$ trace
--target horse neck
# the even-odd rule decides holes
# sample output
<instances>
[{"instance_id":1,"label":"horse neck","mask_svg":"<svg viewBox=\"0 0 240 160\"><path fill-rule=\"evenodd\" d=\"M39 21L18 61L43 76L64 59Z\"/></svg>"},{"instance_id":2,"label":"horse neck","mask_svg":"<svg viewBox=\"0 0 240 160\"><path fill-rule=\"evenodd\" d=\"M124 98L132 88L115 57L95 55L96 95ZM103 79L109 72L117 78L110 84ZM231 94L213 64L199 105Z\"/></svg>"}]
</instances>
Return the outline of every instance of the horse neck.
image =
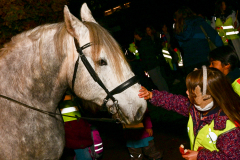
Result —
<instances>
[{"instance_id":1,"label":"horse neck","mask_svg":"<svg viewBox=\"0 0 240 160\"><path fill-rule=\"evenodd\" d=\"M25 42L23 41L18 41L15 46L8 51L9 52L0 58L0 78L1 82L0 89L0 94L8 96L12 98L28 104L33 101L35 105L48 106L56 106L60 100L63 94L67 87L67 83L62 74L62 66L64 59L64 55L57 54L57 53L53 38L54 37L54 33L46 35L45 39L40 38L39 40L35 41L27 40L31 45L20 44ZM18 46L24 46L22 47L16 47Z\"/></svg>"}]
</instances>

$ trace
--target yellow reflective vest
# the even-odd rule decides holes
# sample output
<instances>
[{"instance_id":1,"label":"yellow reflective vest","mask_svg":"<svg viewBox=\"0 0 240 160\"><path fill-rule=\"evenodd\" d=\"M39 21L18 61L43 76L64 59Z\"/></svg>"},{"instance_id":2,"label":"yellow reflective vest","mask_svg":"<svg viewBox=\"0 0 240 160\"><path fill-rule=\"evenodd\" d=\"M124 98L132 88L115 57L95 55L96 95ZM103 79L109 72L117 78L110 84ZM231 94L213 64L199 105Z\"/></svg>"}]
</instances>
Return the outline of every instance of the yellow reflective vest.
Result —
<instances>
[{"instance_id":1,"label":"yellow reflective vest","mask_svg":"<svg viewBox=\"0 0 240 160\"><path fill-rule=\"evenodd\" d=\"M162 50L163 55L166 61L169 65L172 71L174 69L172 63L172 57L169 52L168 49L167 45L168 47L168 43L165 43L165 46Z\"/></svg>"},{"instance_id":2,"label":"yellow reflective vest","mask_svg":"<svg viewBox=\"0 0 240 160\"><path fill-rule=\"evenodd\" d=\"M216 29L219 35L220 37L221 35L222 40L224 44L224 45L228 45L228 40L238 39L239 37L238 33L240 32L236 30L238 29L234 29L232 17L229 17L223 24L220 18L216 18L216 22L215 23Z\"/></svg>"},{"instance_id":3,"label":"yellow reflective vest","mask_svg":"<svg viewBox=\"0 0 240 160\"><path fill-rule=\"evenodd\" d=\"M240 78L237 79L231 84L235 92L240 96Z\"/></svg>"},{"instance_id":4,"label":"yellow reflective vest","mask_svg":"<svg viewBox=\"0 0 240 160\"><path fill-rule=\"evenodd\" d=\"M134 54L136 58L136 59L140 59L138 49L137 51L136 46L134 42L130 44L129 43L129 47L128 50Z\"/></svg>"},{"instance_id":5,"label":"yellow reflective vest","mask_svg":"<svg viewBox=\"0 0 240 160\"><path fill-rule=\"evenodd\" d=\"M188 125L187 130L188 128L188 133L190 140L191 151L192 150L197 151L199 147L203 147L211 151L215 151L213 150L219 151L217 147L216 146L216 142L219 136L220 136L228 132L237 128L235 124L232 121L228 120L226 122L226 128L222 130L214 130L214 120L212 120L212 121L209 125L207 124L201 129L200 129L195 137L193 127L193 121L191 115L189 117Z\"/></svg>"},{"instance_id":6,"label":"yellow reflective vest","mask_svg":"<svg viewBox=\"0 0 240 160\"><path fill-rule=\"evenodd\" d=\"M64 122L73 121L78 119L73 117L76 117L74 116L81 117L81 115L78 109L77 104L73 99L74 98L70 95L66 95L64 99L64 101L59 104L60 109ZM67 117L70 116L72 117ZM65 115L67 116L64 116Z\"/></svg>"}]
</instances>

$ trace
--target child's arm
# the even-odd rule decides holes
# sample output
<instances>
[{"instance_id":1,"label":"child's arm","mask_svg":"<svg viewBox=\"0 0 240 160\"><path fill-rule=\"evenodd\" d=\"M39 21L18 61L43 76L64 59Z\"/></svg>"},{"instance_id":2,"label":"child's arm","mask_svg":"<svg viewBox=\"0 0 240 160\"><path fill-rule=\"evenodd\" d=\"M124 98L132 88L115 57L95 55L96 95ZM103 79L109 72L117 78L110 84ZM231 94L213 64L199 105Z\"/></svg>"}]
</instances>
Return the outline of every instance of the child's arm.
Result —
<instances>
[{"instance_id":1,"label":"child's arm","mask_svg":"<svg viewBox=\"0 0 240 160\"><path fill-rule=\"evenodd\" d=\"M160 91L154 90L151 92L146 89L147 88L141 87L139 95L140 98L143 98L147 100L150 99L149 102L156 106L159 106L168 110L172 110L176 112L185 116L189 116L189 111L188 109L190 105L188 98L181 95L176 95L169 93L165 91Z\"/></svg>"}]
</instances>

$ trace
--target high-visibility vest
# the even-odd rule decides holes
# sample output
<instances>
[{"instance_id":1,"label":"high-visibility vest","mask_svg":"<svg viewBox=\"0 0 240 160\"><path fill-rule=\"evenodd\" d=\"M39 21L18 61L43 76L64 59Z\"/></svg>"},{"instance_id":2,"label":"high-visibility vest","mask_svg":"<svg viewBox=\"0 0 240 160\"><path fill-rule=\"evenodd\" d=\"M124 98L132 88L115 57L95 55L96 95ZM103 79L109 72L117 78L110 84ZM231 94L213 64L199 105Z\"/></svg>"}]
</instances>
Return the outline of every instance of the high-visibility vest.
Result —
<instances>
[{"instance_id":1,"label":"high-visibility vest","mask_svg":"<svg viewBox=\"0 0 240 160\"><path fill-rule=\"evenodd\" d=\"M170 66L170 67L173 71L172 58L169 52L167 47L168 45L168 43L165 43L165 47L163 47L162 52L164 57L166 61Z\"/></svg>"},{"instance_id":2,"label":"high-visibility vest","mask_svg":"<svg viewBox=\"0 0 240 160\"><path fill-rule=\"evenodd\" d=\"M74 118L75 116L80 117L81 117L81 115L78 109L77 104L74 100L71 99L73 99L71 95L66 95L64 99L64 101L59 104L60 109L64 122L73 121L78 119L76 118ZM68 116L73 116L73 117L66 117ZM68 115L66 116L63 115Z\"/></svg>"},{"instance_id":3,"label":"high-visibility vest","mask_svg":"<svg viewBox=\"0 0 240 160\"><path fill-rule=\"evenodd\" d=\"M136 59L140 59L138 50L137 50L134 42L130 44L129 43L129 48L128 48L130 52L131 52L135 55Z\"/></svg>"},{"instance_id":4,"label":"high-visibility vest","mask_svg":"<svg viewBox=\"0 0 240 160\"><path fill-rule=\"evenodd\" d=\"M198 132L196 138L194 135L193 125L193 121L191 115L189 117L188 125L187 130L188 128L188 133L190 140L191 151L192 150L197 151L199 147L203 147L211 151L215 151L213 150L219 151L216 146L216 142L219 136L237 128L237 127L232 121L228 120L226 122L226 128L222 130L214 130L214 120L212 120L212 121L209 125L207 124L201 129Z\"/></svg>"},{"instance_id":5,"label":"high-visibility vest","mask_svg":"<svg viewBox=\"0 0 240 160\"><path fill-rule=\"evenodd\" d=\"M240 97L240 78L237 79L231 84L233 88L233 89Z\"/></svg>"},{"instance_id":6,"label":"high-visibility vest","mask_svg":"<svg viewBox=\"0 0 240 160\"><path fill-rule=\"evenodd\" d=\"M238 29L234 29L232 17L230 17L224 22L226 23L222 23L221 19L220 18L216 18L216 24L215 22L216 29L219 35L220 37L221 35L222 40L224 44L224 45L228 45L228 40L238 39L239 37L238 33L240 32L236 30Z\"/></svg>"}]
</instances>

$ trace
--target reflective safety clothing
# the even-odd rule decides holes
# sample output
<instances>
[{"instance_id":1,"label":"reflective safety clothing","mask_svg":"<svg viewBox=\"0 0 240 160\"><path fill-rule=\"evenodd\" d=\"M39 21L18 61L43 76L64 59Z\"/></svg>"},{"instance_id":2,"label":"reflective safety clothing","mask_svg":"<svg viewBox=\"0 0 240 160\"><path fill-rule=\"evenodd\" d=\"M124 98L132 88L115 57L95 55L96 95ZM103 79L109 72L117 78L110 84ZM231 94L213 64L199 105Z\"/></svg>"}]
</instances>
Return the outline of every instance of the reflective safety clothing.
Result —
<instances>
[{"instance_id":1,"label":"reflective safety clothing","mask_svg":"<svg viewBox=\"0 0 240 160\"><path fill-rule=\"evenodd\" d=\"M174 69L173 66L172 61L172 57L169 52L168 49L167 45L168 47L168 43L165 43L165 47L163 47L162 52L165 59L168 64L169 64L171 69L173 70Z\"/></svg>"},{"instance_id":2,"label":"reflective safety clothing","mask_svg":"<svg viewBox=\"0 0 240 160\"><path fill-rule=\"evenodd\" d=\"M174 51L177 53L178 57L178 66L182 67L183 66L183 62L181 54L182 53L178 50L180 49L175 48Z\"/></svg>"},{"instance_id":3,"label":"reflective safety clothing","mask_svg":"<svg viewBox=\"0 0 240 160\"><path fill-rule=\"evenodd\" d=\"M73 99L71 95L66 95L64 101L59 105L60 109L62 115L68 115L66 116L62 116L64 121L65 122L77 120L77 118L74 118L75 116L80 117L81 117L81 115L78 109L77 104L74 100L71 99ZM74 117L66 117L68 116L72 116Z\"/></svg>"},{"instance_id":4,"label":"reflective safety clothing","mask_svg":"<svg viewBox=\"0 0 240 160\"><path fill-rule=\"evenodd\" d=\"M240 78L236 79L232 84L232 86L235 92L240 96Z\"/></svg>"},{"instance_id":5,"label":"reflective safety clothing","mask_svg":"<svg viewBox=\"0 0 240 160\"><path fill-rule=\"evenodd\" d=\"M228 132L237 128L235 124L229 120L226 121L226 128L222 130L214 130L214 119L209 125L207 124L202 128L199 130L195 138L194 134L193 125L193 121L191 115L189 115L188 128L187 126L188 131L189 139L190 137L190 142L191 150L197 151L199 147L203 147L211 151L215 151L213 150L219 151L216 146L216 142L219 136L220 136Z\"/></svg>"},{"instance_id":6,"label":"reflective safety clothing","mask_svg":"<svg viewBox=\"0 0 240 160\"><path fill-rule=\"evenodd\" d=\"M220 18L216 18L216 22L215 23L216 29L220 37L221 37L224 44L224 45L228 45L228 40L238 39L239 37L238 33L240 32L236 30L238 29L234 29L232 17L229 17L223 24Z\"/></svg>"},{"instance_id":7,"label":"reflective safety clothing","mask_svg":"<svg viewBox=\"0 0 240 160\"><path fill-rule=\"evenodd\" d=\"M128 48L130 52L131 52L135 55L136 59L140 59L138 50L137 49L134 42L130 44L129 43L129 48Z\"/></svg>"}]
</instances>

